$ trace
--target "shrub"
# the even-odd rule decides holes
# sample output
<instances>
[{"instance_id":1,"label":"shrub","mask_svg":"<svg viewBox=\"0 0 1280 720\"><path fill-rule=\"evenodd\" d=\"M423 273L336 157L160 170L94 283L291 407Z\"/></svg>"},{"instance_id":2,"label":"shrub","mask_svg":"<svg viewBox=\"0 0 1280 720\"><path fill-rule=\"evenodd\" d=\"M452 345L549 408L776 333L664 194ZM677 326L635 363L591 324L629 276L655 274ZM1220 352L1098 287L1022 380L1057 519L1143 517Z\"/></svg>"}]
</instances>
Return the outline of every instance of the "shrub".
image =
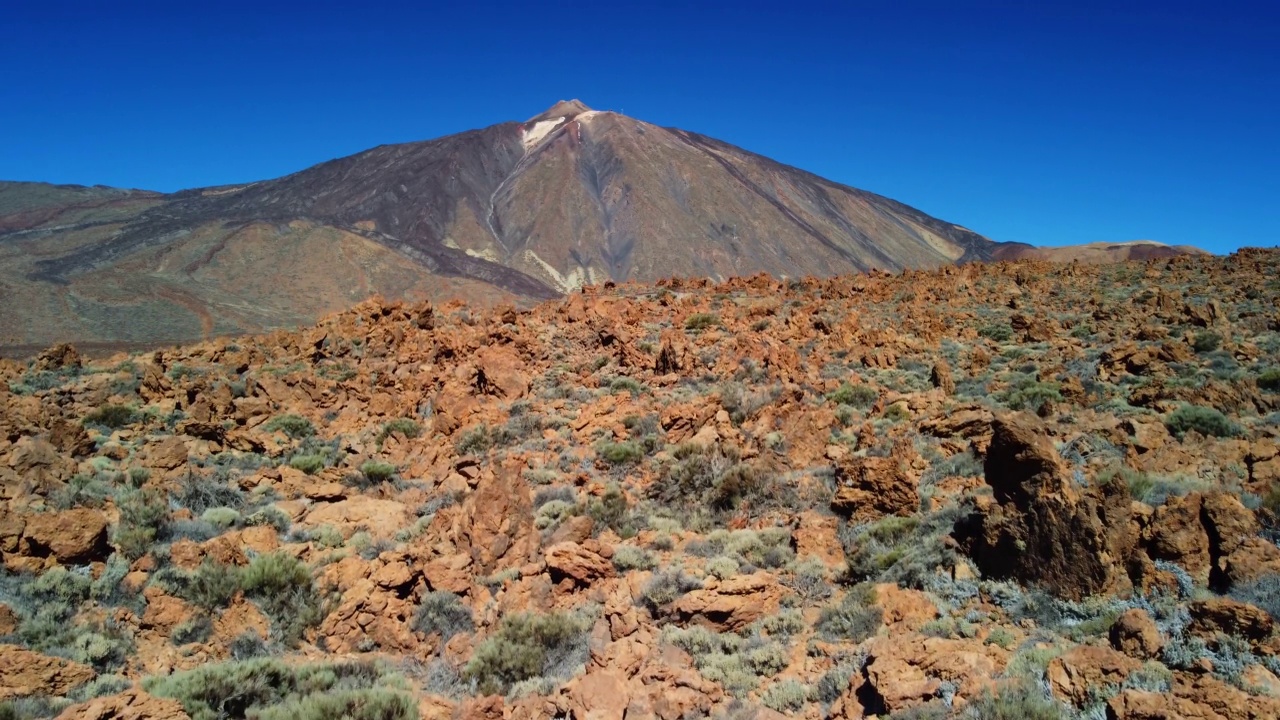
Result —
<instances>
[{"instance_id":1,"label":"shrub","mask_svg":"<svg viewBox=\"0 0 1280 720\"><path fill-rule=\"evenodd\" d=\"M658 572L653 575L642 591L640 599L643 605L656 617L664 607L690 591L703 587L699 581L685 574L682 569L677 569Z\"/></svg>"},{"instance_id":2,"label":"shrub","mask_svg":"<svg viewBox=\"0 0 1280 720\"><path fill-rule=\"evenodd\" d=\"M435 591L424 595L415 613L412 623L413 630L429 635L438 632L443 644L456 634L471 631L474 627L471 611L456 594L443 591Z\"/></svg>"},{"instance_id":3,"label":"shrub","mask_svg":"<svg viewBox=\"0 0 1280 720\"><path fill-rule=\"evenodd\" d=\"M258 526L269 525L273 527L280 533L288 531L292 523L290 516L278 507L271 505L257 511L245 519L245 524L249 526Z\"/></svg>"},{"instance_id":4,"label":"shrub","mask_svg":"<svg viewBox=\"0 0 1280 720\"><path fill-rule=\"evenodd\" d=\"M139 415L135 409L129 406L108 404L94 410L84 417L83 424L99 426L111 430L119 429L134 423L139 419Z\"/></svg>"},{"instance_id":5,"label":"shrub","mask_svg":"<svg viewBox=\"0 0 1280 720\"><path fill-rule=\"evenodd\" d=\"M326 465L326 461L324 455L314 454L303 454L296 455L290 459L289 466L308 475L313 475L323 469Z\"/></svg>"},{"instance_id":6,"label":"shrub","mask_svg":"<svg viewBox=\"0 0 1280 720\"><path fill-rule=\"evenodd\" d=\"M1239 434L1239 428L1220 412L1213 408L1191 405L1182 405L1165 419L1165 424L1171 434L1180 438L1189 430L1195 430L1204 436L1231 437Z\"/></svg>"},{"instance_id":7,"label":"shrub","mask_svg":"<svg viewBox=\"0 0 1280 720\"><path fill-rule=\"evenodd\" d=\"M488 427L482 424L463 433L456 444L456 449L459 455L466 455L482 453L488 450L495 444Z\"/></svg>"},{"instance_id":8,"label":"shrub","mask_svg":"<svg viewBox=\"0 0 1280 720\"><path fill-rule=\"evenodd\" d=\"M987 690L970 701L958 717L967 720L1065 720L1069 717L1064 707L1049 698L1037 688L1026 684L1021 684L1004 687L998 690Z\"/></svg>"},{"instance_id":9,"label":"shrub","mask_svg":"<svg viewBox=\"0 0 1280 720\"><path fill-rule=\"evenodd\" d=\"M107 498L112 497L114 493L113 480L108 473L95 473L94 475L76 474L69 480L65 486L57 489L50 496L50 500L56 509L69 509L77 507L99 508L103 506Z\"/></svg>"},{"instance_id":10,"label":"shrub","mask_svg":"<svg viewBox=\"0 0 1280 720\"><path fill-rule=\"evenodd\" d=\"M637 443L633 441L626 441L622 442L605 442L597 447L597 454L610 465L615 467L636 464L643 460L645 454L643 448Z\"/></svg>"},{"instance_id":11,"label":"shrub","mask_svg":"<svg viewBox=\"0 0 1280 720\"><path fill-rule=\"evenodd\" d=\"M694 313L687 318L684 325L685 329L691 331L700 331L720 324L720 320L718 316L708 313Z\"/></svg>"},{"instance_id":12,"label":"shrub","mask_svg":"<svg viewBox=\"0 0 1280 720\"><path fill-rule=\"evenodd\" d=\"M793 679L785 679L775 683L765 690L761 697L761 702L767 707L778 712L798 711L807 702L810 692L809 687Z\"/></svg>"},{"instance_id":13,"label":"shrub","mask_svg":"<svg viewBox=\"0 0 1280 720\"><path fill-rule=\"evenodd\" d=\"M1059 384L1048 382L1039 382L1029 379L1021 382L1015 387L1002 393L1002 399L1009 408L1015 410L1026 410L1039 414L1046 405L1063 401Z\"/></svg>"},{"instance_id":14,"label":"shrub","mask_svg":"<svg viewBox=\"0 0 1280 720\"><path fill-rule=\"evenodd\" d=\"M834 391L827 395L827 399L839 405L845 405L865 410L874 404L879 394L873 387L863 384L853 385L846 382Z\"/></svg>"},{"instance_id":15,"label":"shrub","mask_svg":"<svg viewBox=\"0 0 1280 720\"><path fill-rule=\"evenodd\" d=\"M852 587L838 605L825 608L821 611L815 629L829 640L848 640L857 644L876 634L883 623L883 610L870 604L875 601L874 589L868 583Z\"/></svg>"},{"instance_id":16,"label":"shrub","mask_svg":"<svg viewBox=\"0 0 1280 720\"><path fill-rule=\"evenodd\" d=\"M365 479L370 483L377 484L385 483L393 478L397 471L395 466L391 464L383 462L370 460L361 465L360 470Z\"/></svg>"},{"instance_id":17,"label":"shrub","mask_svg":"<svg viewBox=\"0 0 1280 720\"><path fill-rule=\"evenodd\" d=\"M245 493L237 487L232 487L215 473L215 477L204 477L196 475L189 475L183 479L173 497L174 502L179 506L189 509L195 515L199 516L213 508L229 508L240 511L245 507L246 499Z\"/></svg>"},{"instance_id":18,"label":"shrub","mask_svg":"<svg viewBox=\"0 0 1280 720\"><path fill-rule=\"evenodd\" d=\"M621 376L615 378L610 382L609 387L611 392L616 393L625 391L633 396L637 396L641 394L645 391L645 386L638 381L629 377Z\"/></svg>"},{"instance_id":19,"label":"shrub","mask_svg":"<svg viewBox=\"0 0 1280 720\"><path fill-rule=\"evenodd\" d=\"M216 507L206 510L201 516L201 520L219 529L224 530L232 528L240 522L241 518L240 514L234 509L226 507Z\"/></svg>"},{"instance_id":20,"label":"shrub","mask_svg":"<svg viewBox=\"0 0 1280 720\"><path fill-rule=\"evenodd\" d=\"M1255 605L1269 614L1276 621L1280 622L1280 574L1269 573L1260 576L1253 581L1235 586L1229 592L1230 596L1237 600Z\"/></svg>"},{"instance_id":21,"label":"shrub","mask_svg":"<svg viewBox=\"0 0 1280 720\"><path fill-rule=\"evenodd\" d=\"M167 527L169 512L168 501L164 494L155 489L126 490L116 497L120 520L114 534L114 540L121 553L131 560L136 560L148 552L155 541L162 538Z\"/></svg>"},{"instance_id":22,"label":"shrub","mask_svg":"<svg viewBox=\"0 0 1280 720\"><path fill-rule=\"evenodd\" d=\"M422 428L415 420L408 418L400 418L389 421L384 424L377 437L376 441L379 448L386 439L394 434L399 434L408 439L414 439L420 436Z\"/></svg>"},{"instance_id":23,"label":"shrub","mask_svg":"<svg viewBox=\"0 0 1280 720\"><path fill-rule=\"evenodd\" d=\"M606 488L605 492L602 496L592 498L586 503L585 514L593 520L598 528L606 527L612 529L622 538L628 538L634 535L636 531L632 517L628 512L628 502L625 495L617 484L611 483Z\"/></svg>"},{"instance_id":24,"label":"shrub","mask_svg":"<svg viewBox=\"0 0 1280 720\"><path fill-rule=\"evenodd\" d=\"M1016 640L1011 631L1001 627L995 627L988 635L986 639L986 644L995 645L1006 650L1011 650Z\"/></svg>"},{"instance_id":25,"label":"shrub","mask_svg":"<svg viewBox=\"0 0 1280 720\"><path fill-rule=\"evenodd\" d=\"M256 632L246 630L232 640L227 648L233 660L245 660L266 655L268 651L265 642Z\"/></svg>"},{"instance_id":26,"label":"shrub","mask_svg":"<svg viewBox=\"0 0 1280 720\"><path fill-rule=\"evenodd\" d=\"M745 637L731 633L715 633L702 626L692 626L687 628L670 627L664 634L665 639L693 656L695 665L704 677L722 685L726 691L737 697L743 697L757 686L760 677L774 675L788 665L789 653L780 643L764 640L758 636Z\"/></svg>"},{"instance_id":27,"label":"shrub","mask_svg":"<svg viewBox=\"0 0 1280 720\"><path fill-rule=\"evenodd\" d=\"M143 688L152 695L178 700L193 720L220 720L226 718L298 717L323 719L348 717L387 720L417 717L406 710L395 710L395 704L360 694L373 692L386 693L386 679L378 666L365 662L312 665L290 665L276 659L258 658L248 660L206 664L190 670L143 680Z\"/></svg>"},{"instance_id":28,"label":"shrub","mask_svg":"<svg viewBox=\"0 0 1280 720\"><path fill-rule=\"evenodd\" d=\"M552 500L539 506L535 516L534 523L536 528L543 530L554 527L567 518L578 512L578 508L576 504L559 500Z\"/></svg>"},{"instance_id":29,"label":"shrub","mask_svg":"<svg viewBox=\"0 0 1280 720\"><path fill-rule=\"evenodd\" d=\"M240 586L247 596L255 600L271 620L273 635L288 647L296 644L305 629L323 619L324 612L321 600L315 589L309 569L299 560L281 551L254 557L248 566L240 570Z\"/></svg>"},{"instance_id":30,"label":"shrub","mask_svg":"<svg viewBox=\"0 0 1280 720\"><path fill-rule=\"evenodd\" d=\"M705 568L707 574L722 580L735 576L740 572L740 566L737 560L732 557L726 556L718 556L711 559L706 563Z\"/></svg>"},{"instance_id":31,"label":"shrub","mask_svg":"<svg viewBox=\"0 0 1280 720\"><path fill-rule=\"evenodd\" d=\"M1280 392L1280 368L1271 368L1260 373L1257 379L1257 384L1259 388L1274 392Z\"/></svg>"},{"instance_id":32,"label":"shrub","mask_svg":"<svg viewBox=\"0 0 1280 720\"><path fill-rule=\"evenodd\" d=\"M622 572L627 572L633 570L650 570L657 566L657 562L653 555L644 549L629 545L620 545L615 548L612 560L615 567Z\"/></svg>"},{"instance_id":33,"label":"shrub","mask_svg":"<svg viewBox=\"0 0 1280 720\"><path fill-rule=\"evenodd\" d=\"M176 645L203 642L209 638L213 631L213 624L209 617L201 614L192 617L176 625L171 632L170 637L171 642Z\"/></svg>"},{"instance_id":34,"label":"shrub","mask_svg":"<svg viewBox=\"0 0 1280 720\"><path fill-rule=\"evenodd\" d=\"M417 705L409 695L400 691L379 688L371 689L326 693L289 701L266 709L255 715L258 720L417 720L419 716Z\"/></svg>"},{"instance_id":35,"label":"shrub","mask_svg":"<svg viewBox=\"0 0 1280 720\"><path fill-rule=\"evenodd\" d=\"M854 676L859 674L861 670L861 662L855 662L843 661L838 663L820 677L812 690L812 696L814 700L826 704L832 704L848 690Z\"/></svg>"},{"instance_id":36,"label":"shrub","mask_svg":"<svg viewBox=\"0 0 1280 720\"><path fill-rule=\"evenodd\" d=\"M993 323L982 326L977 332L981 336L1001 343L1010 341L1013 336L1012 327L1007 323Z\"/></svg>"},{"instance_id":37,"label":"shrub","mask_svg":"<svg viewBox=\"0 0 1280 720\"><path fill-rule=\"evenodd\" d=\"M315 429L311 421L306 418L292 414L287 414L272 418L264 425L264 429L270 432L279 431L296 440L310 437L315 434Z\"/></svg>"},{"instance_id":38,"label":"shrub","mask_svg":"<svg viewBox=\"0 0 1280 720\"><path fill-rule=\"evenodd\" d=\"M486 694L506 693L515 683L547 676L565 679L589 658L588 636L589 626L579 618L566 614L556 613L548 614L520 613L504 617L496 633L478 645L463 672L464 678L475 683L480 692Z\"/></svg>"},{"instance_id":39,"label":"shrub","mask_svg":"<svg viewBox=\"0 0 1280 720\"><path fill-rule=\"evenodd\" d=\"M240 587L240 571L236 566L219 563L209 558L205 558L197 569L191 574L186 588L179 592L179 596L200 608L210 611L229 606L236 592Z\"/></svg>"},{"instance_id":40,"label":"shrub","mask_svg":"<svg viewBox=\"0 0 1280 720\"><path fill-rule=\"evenodd\" d=\"M1202 331L1195 334L1192 343L1193 349L1198 353L1208 353L1216 350L1221 346L1223 338L1220 334L1210 331Z\"/></svg>"}]
</instances>

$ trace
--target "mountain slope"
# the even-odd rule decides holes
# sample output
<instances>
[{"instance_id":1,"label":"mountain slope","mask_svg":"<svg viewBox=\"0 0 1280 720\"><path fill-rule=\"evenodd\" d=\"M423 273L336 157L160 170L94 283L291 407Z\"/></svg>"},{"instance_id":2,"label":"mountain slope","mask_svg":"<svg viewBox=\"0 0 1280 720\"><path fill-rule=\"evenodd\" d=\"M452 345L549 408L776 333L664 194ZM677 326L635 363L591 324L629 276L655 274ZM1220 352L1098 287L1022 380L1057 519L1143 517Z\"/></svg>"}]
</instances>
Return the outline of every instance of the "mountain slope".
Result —
<instances>
[{"instance_id":1,"label":"mountain slope","mask_svg":"<svg viewBox=\"0 0 1280 720\"><path fill-rule=\"evenodd\" d=\"M375 293L390 297L461 298L478 304L545 299L585 284L679 276L725 277L763 272L788 277L922 267L993 258L1000 244L887 198L846 187L696 133L659 127L569 100L523 123L510 122L425 142L381 146L270 181L169 193L0 182L0 299L17 310L0 321L0 343L39 345L55 341L155 343L297 325Z\"/></svg>"}]
</instances>

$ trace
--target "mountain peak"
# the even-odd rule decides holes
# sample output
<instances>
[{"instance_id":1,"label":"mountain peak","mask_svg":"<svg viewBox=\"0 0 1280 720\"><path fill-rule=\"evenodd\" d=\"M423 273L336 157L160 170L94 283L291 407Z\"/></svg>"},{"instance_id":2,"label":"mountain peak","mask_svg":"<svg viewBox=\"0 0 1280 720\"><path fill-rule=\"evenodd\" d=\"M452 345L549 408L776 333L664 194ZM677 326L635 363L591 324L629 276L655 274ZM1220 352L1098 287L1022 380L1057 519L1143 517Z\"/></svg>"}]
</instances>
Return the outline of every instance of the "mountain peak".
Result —
<instances>
[{"instance_id":1,"label":"mountain peak","mask_svg":"<svg viewBox=\"0 0 1280 720\"><path fill-rule=\"evenodd\" d=\"M580 114L591 111L592 110L578 99L560 100L550 108L544 112L530 119L528 122L535 122L560 118L571 118Z\"/></svg>"}]
</instances>

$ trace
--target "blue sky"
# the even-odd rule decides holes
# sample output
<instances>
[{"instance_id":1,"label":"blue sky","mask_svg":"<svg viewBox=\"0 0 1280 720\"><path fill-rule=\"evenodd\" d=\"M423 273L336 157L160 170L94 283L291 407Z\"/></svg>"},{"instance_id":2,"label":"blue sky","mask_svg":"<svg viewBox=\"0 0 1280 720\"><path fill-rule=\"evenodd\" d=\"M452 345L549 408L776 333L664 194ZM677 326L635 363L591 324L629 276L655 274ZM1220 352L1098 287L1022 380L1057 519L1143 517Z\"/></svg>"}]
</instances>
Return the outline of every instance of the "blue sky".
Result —
<instances>
[{"instance_id":1,"label":"blue sky","mask_svg":"<svg viewBox=\"0 0 1280 720\"><path fill-rule=\"evenodd\" d=\"M1276 245L1280 179L1280 4L1221 2L936 2L916 1L669 3L359 3L129 2L5 0L0 16L0 178L174 190L278 176L382 143L414 141L534 115L562 98L700 132L844 183L894 198L998 240L1050 244L1146 238L1226 252L1243 245Z\"/></svg>"}]
</instances>

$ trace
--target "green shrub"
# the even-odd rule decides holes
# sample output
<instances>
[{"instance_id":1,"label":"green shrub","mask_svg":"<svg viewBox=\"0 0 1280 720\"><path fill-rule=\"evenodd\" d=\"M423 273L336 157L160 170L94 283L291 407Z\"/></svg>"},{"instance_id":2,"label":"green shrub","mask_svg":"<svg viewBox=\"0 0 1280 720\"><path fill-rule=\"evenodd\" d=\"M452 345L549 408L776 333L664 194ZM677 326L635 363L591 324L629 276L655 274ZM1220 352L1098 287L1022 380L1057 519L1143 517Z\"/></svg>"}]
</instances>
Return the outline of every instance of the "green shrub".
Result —
<instances>
[{"instance_id":1,"label":"green shrub","mask_svg":"<svg viewBox=\"0 0 1280 720\"><path fill-rule=\"evenodd\" d=\"M785 679L775 683L765 690L761 697L761 702L767 707L778 712L792 712L800 710L808 700L810 690L808 686L793 679Z\"/></svg>"},{"instance_id":2,"label":"green shrub","mask_svg":"<svg viewBox=\"0 0 1280 720\"><path fill-rule=\"evenodd\" d=\"M120 519L114 533L114 542L122 553L131 560L136 560L146 554L157 540L162 538L167 527L169 519L169 510L168 499L161 491L153 489L139 489L120 492L116 499Z\"/></svg>"},{"instance_id":3,"label":"green shrub","mask_svg":"<svg viewBox=\"0 0 1280 720\"><path fill-rule=\"evenodd\" d=\"M401 691L377 688L371 689L326 693L289 701L263 710L255 716L257 720L417 720L419 716L417 705L409 695Z\"/></svg>"},{"instance_id":4,"label":"green shrub","mask_svg":"<svg viewBox=\"0 0 1280 720\"><path fill-rule=\"evenodd\" d=\"M1191 405L1182 405L1165 419L1165 425L1173 436L1180 438L1189 430L1195 430L1204 436L1227 437L1239 435L1240 429L1219 411L1213 408Z\"/></svg>"},{"instance_id":5,"label":"green shrub","mask_svg":"<svg viewBox=\"0 0 1280 720\"><path fill-rule=\"evenodd\" d=\"M654 573L642 591L640 601L655 617L659 615L663 608L690 591L702 587L701 583L696 579L685 574L681 568Z\"/></svg>"},{"instance_id":6,"label":"green shrub","mask_svg":"<svg viewBox=\"0 0 1280 720\"><path fill-rule=\"evenodd\" d=\"M111 430L120 429L136 422L141 418L134 408L128 406L108 404L94 410L84 417L83 424L99 426Z\"/></svg>"},{"instance_id":7,"label":"green shrub","mask_svg":"<svg viewBox=\"0 0 1280 720\"><path fill-rule=\"evenodd\" d=\"M1026 379L1013 388L1001 394L1001 399L1011 410L1026 410L1039 414L1046 404L1062 402L1063 398L1060 391L1060 386L1056 383L1035 381L1031 379Z\"/></svg>"},{"instance_id":8,"label":"green shrub","mask_svg":"<svg viewBox=\"0 0 1280 720\"><path fill-rule=\"evenodd\" d=\"M846 382L834 391L827 395L827 399L837 404L849 406L864 410L871 407L878 398L879 394L873 387L864 384L854 385Z\"/></svg>"},{"instance_id":9,"label":"green shrub","mask_svg":"<svg viewBox=\"0 0 1280 720\"><path fill-rule=\"evenodd\" d=\"M1257 379L1257 384L1259 388L1274 392L1280 392L1280 368L1271 368L1260 373Z\"/></svg>"},{"instance_id":10,"label":"green shrub","mask_svg":"<svg viewBox=\"0 0 1280 720\"><path fill-rule=\"evenodd\" d=\"M641 394L645 391L645 386L641 383L633 378L622 376L613 379L610 383L609 388L611 392L616 393L624 391L629 393L633 396L637 396Z\"/></svg>"},{"instance_id":11,"label":"green shrub","mask_svg":"<svg viewBox=\"0 0 1280 720\"><path fill-rule=\"evenodd\" d=\"M693 331L700 331L720 324L720 320L718 316L708 313L696 313L689 316L686 320L684 326L686 330Z\"/></svg>"},{"instance_id":12,"label":"green shrub","mask_svg":"<svg viewBox=\"0 0 1280 720\"><path fill-rule=\"evenodd\" d=\"M264 429L270 432L280 431L294 440L310 437L315 434L315 429L311 421L306 418L292 414L287 414L272 418L264 425Z\"/></svg>"},{"instance_id":13,"label":"green shrub","mask_svg":"<svg viewBox=\"0 0 1280 720\"><path fill-rule=\"evenodd\" d=\"M429 635L437 632L441 637L441 643L446 642L456 634L471 631L474 627L471 611L456 594L443 591L435 591L424 595L415 613L412 623L412 628L417 631Z\"/></svg>"},{"instance_id":14,"label":"green shrub","mask_svg":"<svg viewBox=\"0 0 1280 720\"><path fill-rule=\"evenodd\" d=\"M408 418L398 418L387 422L383 426L377 437L376 441L379 447L389 437L394 434L399 434L408 439L414 439L420 436L422 429L420 425L415 420Z\"/></svg>"},{"instance_id":15,"label":"green shrub","mask_svg":"<svg viewBox=\"0 0 1280 720\"><path fill-rule=\"evenodd\" d=\"M957 717L967 720L1066 720L1069 716L1065 707L1049 698L1037 688L1031 685L1020 684L993 690L989 689L971 700Z\"/></svg>"},{"instance_id":16,"label":"green shrub","mask_svg":"<svg viewBox=\"0 0 1280 720\"><path fill-rule=\"evenodd\" d=\"M228 483L223 475L216 473L211 477L192 474L183 479L173 497L174 502L179 506L189 509L195 515L199 516L213 508L230 508L238 511L244 509L246 502L246 496L244 492Z\"/></svg>"},{"instance_id":17,"label":"green shrub","mask_svg":"<svg viewBox=\"0 0 1280 720\"><path fill-rule=\"evenodd\" d=\"M456 449L459 455L466 455L482 453L488 450L495 444L489 428L482 424L463 433L456 444Z\"/></svg>"},{"instance_id":18,"label":"green shrub","mask_svg":"<svg viewBox=\"0 0 1280 720\"><path fill-rule=\"evenodd\" d=\"M171 642L176 645L204 642L209 638L213 631L213 624L209 617L201 614L192 617L176 625L171 632L170 637Z\"/></svg>"},{"instance_id":19,"label":"green shrub","mask_svg":"<svg viewBox=\"0 0 1280 720\"><path fill-rule=\"evenodd\" d=\"M1013 336L1012 327L1007 323L991 323L983 326L978 330L978 334L983 337L1002 343L1010 341Z\"/></svg>"},{"instance_id":20,"label":"green shrub","mask_svg":"<svg viewBox=\"0 0 1280 720\"><path fill-rule=\"evenodd\" d=\"M289 462L289 466L308 475L313 475L323 469L326 464L326 460L323 455L315 454L303 454L292 457Z\"/></svg>"},{"instance_id":21,"label":"green shrub","mask_svg":"<svg viewBox=\"0 0 1280 720\"><path fill-rule=\"evenodd\" d=\"M235 526L240 522L241 518L239 512L234 509L226 507L215 507L207 510L201 515L201 519L219 529L226 530Z\"/></svg>"},{"instance_id":22,"label":"green shrub","mask_svg":"<svg viewBox=\"0 0 1280 720\"><path fill-rule=\"evenodd\" d=\"M208 611L227 607L240 587L240 570L235 566L220 563L206 557L197 569L191 573L187 586L178 595L195 605Z\"/></svg>"},{"instance_id":23,"label":"green shrub","mask_svg":"<svg viewBox=\"0 0 1280 720\"><path fill-rule=\"evenodd\" d=\"M370 460L361 465L360 470L365 479L369 482L375 484L382 484L392 479L395 475L397 471L396 467L392 464L383 462Z\"/></svg>"},{"instance_id":24,"label":"green shrub","mask_svg":"<svg viewBox=\"0 0 1280 720\"><path fill-rule=\"evenodd\" d=\"M585 514L592 519L598 528L607 528L611 529L624 539L634 536L636 532L634 520L628 510L628 501L620 487L615 483L610 483L602 496L589 499L585 507Z\"/></svg>"},{"instance_id":25,"label":"green shrub","mask_svg":"<svg viewBox=\"0 0 1280 720\"><path fill-rule=\"evenodd\" d=\"M515 683L546 676L567 679L589 658L589 623L571 615L558 613L546 614L520 613L504 617L496 633L479 644L464 669L464 678L475 683L480 692L486 694L506 693Z\"/></svg>"},{"instance_id":26,"label":"green shrub","mask_svg":"<svg viewBox=\"0 0 1280 720\"><path fill-rule=\"evenodd\" d=\"M629 545L620 545L615 548L612 560L615 567L622 572L627 572L633 570L650 570L657 566L657 562L653 555L644 549Z\"/></svg>"},{"instance_id":27,"label":"green shrub","mask_svg":"<svg viewBox=\"0 0 1280 720\"><path fill-rule=\"evenodd\" d=\"M622 442L607 442L600 444L597 448L597 454L610 465L614 467L637 464L643 460L645 454L643 449L638 443L630 441Z\"/></svg>"},{"instance_id":28,"label":"green shrub","mask_svg":"<svg viewBox=\"0 0 1280 720\"><path fill-rule=\"evenodd\" d=\"M850 589L841 602L837 605L824 608L821 612L815 628L822 636L830 640L848 640L855 643L859 643L876 634L883 623L883 610L873 605L875 598L874 589L868 584L861 584Z\"/></svg>"},{"instance_id":29,"label":"green shrub","mask_svg":"<svg viewBox=\"0 0 1280 720\"><path fill-rule=\"evenodd\" d=\"M255 600L272 622L272 634L287 646L295 645L306 628L318 624L324 615L323 603L315 589L310 571L304 563L291 555L279 551L257 556L240 572L240 586L247 596Z\"/></svg>"},{"instance_id":30,"label":"green shrub","mask_svg":"<svg viewBox=\"0 0 1280 720\"><path fill-rule=\"evenodd\" d=\"M561 500L551 500L538 506L534 522L536 528L543 530L556 526L565 519L574 515L579 511L578 504Z\"/></svg>"},{"instance_id":31,"label":"green shrub","mask_svg":"<svg viewBox=\"0 0 1280 720\"><path fill-rule=\"evenodd\" d=\"M155 696L178 700L193 720L209 720L294 717L324 719L348 717L387 720L417 717L414 713L382 698L376 699L363 693L387 693L386 683L390 680L376 664L363 662L310 665L291 665L277 659L257 658L249 660L207 664L166 676L146 678L142 683L145 690Z\"/></svg>"},{"instance_id":32,"label":"green shrub","mask_svg":"<svg viewBox=\"0 0 1280 720\"><path fill-rule=\"evenodd\" d=\"M721 684L727 692L736 697L744 697L758 685L760 678L774 675L786 667L789 661L789 654L782 644L755 636L747 637L731 633L715 633L702 626L692 626L685 628L670 626L664 633L664 639L693 656L695 665L705 678Z\"/></svg>"},{"instance_id":33,"label":"green shrub","mask_svg":"<svg viewBox=\"0 0 1280 720\"><path fill-rule=\"evenodd\" d=\"M1209 331L1202 331L1195 334L1192 343L1193 349L1198 353L1208 353L1216 350L1221 346L1223 339L1221 335L1215 332Z\"/></svg>"},{"instance_id":34,"label":"green shrub","mask_svg":"<svg viewBox=\"0 0 1280 720\"><path fill-rule=\"evenodd\" d=\"M280 534L289 530L292 520L287 513L274 505L270 505L257 511L245 519L245 525L250 526L258 526L269 525L275 528Z\"/></svg>"}]
</instances>

